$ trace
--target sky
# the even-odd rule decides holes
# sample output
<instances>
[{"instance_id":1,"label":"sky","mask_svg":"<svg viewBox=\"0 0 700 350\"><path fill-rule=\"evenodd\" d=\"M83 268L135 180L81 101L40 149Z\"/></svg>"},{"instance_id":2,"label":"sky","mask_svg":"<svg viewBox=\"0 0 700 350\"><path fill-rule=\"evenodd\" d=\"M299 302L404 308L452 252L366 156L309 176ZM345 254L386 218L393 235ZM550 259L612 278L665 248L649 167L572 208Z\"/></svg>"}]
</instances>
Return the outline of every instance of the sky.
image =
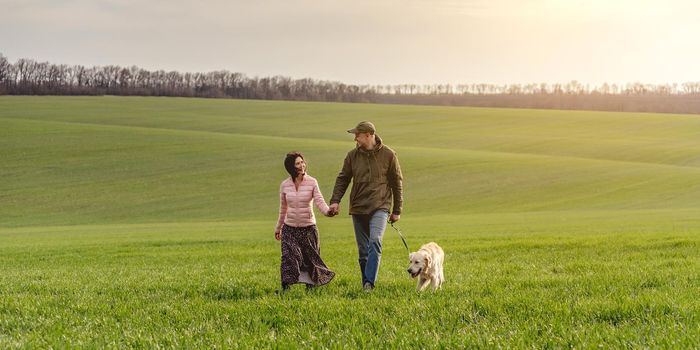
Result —
<instances>
[{"instance_id":1,"label":"sky","mask_svg":"<svg viewBox=\"0 0 700 350\"><path fill-rule=\"evenodd\" d=\"M638 82L653 84L678 83L700 80L700 2L676 0L365 0L146 0L0 0L3 18L0 22L0 52L12 62L22 57L62 64L138 66L145 69L190 72L225 70L243 73L250 77L281 76L336 81L352 84L470 84L563 83L575 80L584 84L600 85L604 82L620 84Z\"/></svg>"}]
</instances>

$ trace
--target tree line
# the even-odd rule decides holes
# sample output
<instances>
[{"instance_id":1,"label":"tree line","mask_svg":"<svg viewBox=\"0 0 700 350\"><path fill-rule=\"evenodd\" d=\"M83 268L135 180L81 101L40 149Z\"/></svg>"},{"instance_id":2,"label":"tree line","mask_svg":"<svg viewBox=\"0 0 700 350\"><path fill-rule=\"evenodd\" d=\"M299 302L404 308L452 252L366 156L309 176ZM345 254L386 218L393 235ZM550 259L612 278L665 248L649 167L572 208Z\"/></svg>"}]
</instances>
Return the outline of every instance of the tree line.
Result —
<instances>
[{"instance_id":1,"label":"tree line","mask_svg":"<svg viewBox=\"0 0 700 350\"><path fill-rule=\"evenodd\" d=\"M22 58L13 63L0 53L0 95L113 95L136 96L168 96L309 101L409 104L462 106L563 109L684 113L700 113L700 82L691 82L668 84L647 84L637 83L619 84L585 85L576 81L560 84L539 83L535 84L433 84L357 85L306 78L298 80L283 76L263 77L249 77L242 73L221 70L203 73L156 70L152 71L133 66L125 67L116 65L92 66L57 64Z\"/></svg>"}]
</instances>

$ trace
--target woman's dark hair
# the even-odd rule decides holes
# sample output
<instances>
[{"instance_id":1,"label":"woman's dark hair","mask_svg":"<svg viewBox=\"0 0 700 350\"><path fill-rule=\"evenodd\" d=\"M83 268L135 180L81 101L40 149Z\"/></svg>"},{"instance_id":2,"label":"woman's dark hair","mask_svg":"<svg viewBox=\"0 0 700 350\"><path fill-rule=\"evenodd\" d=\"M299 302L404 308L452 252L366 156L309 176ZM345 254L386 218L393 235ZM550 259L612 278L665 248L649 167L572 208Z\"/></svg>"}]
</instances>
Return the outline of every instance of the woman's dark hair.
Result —
<instances>
[{"instance_id":1,"label":"woman's dark hair","mask_svg":"<svg viewBox=\"0 0 700 350\"><path fill-rule=\"evenodd\" d=\"M291 152L287 154L285 158L284 163L285 168L292 178L296 178L297 174L297 172L295 166L295 161L297 157L302 157L300 158L304 159L304 157L302 153L298 152Z\"/></svg>"}]
</instances>

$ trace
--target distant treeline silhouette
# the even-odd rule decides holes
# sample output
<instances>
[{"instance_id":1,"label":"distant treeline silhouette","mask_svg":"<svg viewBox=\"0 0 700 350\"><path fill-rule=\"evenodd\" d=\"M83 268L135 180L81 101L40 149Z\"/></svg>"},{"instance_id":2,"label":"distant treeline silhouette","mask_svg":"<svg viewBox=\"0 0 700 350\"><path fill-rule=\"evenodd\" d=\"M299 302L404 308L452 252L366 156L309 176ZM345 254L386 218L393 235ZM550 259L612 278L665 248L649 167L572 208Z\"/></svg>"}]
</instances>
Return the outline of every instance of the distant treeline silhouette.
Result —
<instances>
[{"instance_id":1,"label":"distant treeline silhouette","mask_svg":"<svg viewBox=\"0 0 700 350\"><path fill-rule=\"evenodd\" d=\"M356 85L310 79L294 79L282 76L251 78L242 73L223 70L203 73L196 73L158 70L151 71L134 66L124 67L115 65L87 67L80 65L55 64L22 58L13 63L0 53L0 95L112 95L135 96L169 96L279 100L378 103L523 108L682 113L700 114L700 82L687 82L680 84L652 84L632 83L621 85L607 83L593 87L574 81L563 84L441 84L423 85L411 84L389 85Z\"/></svg>"}]
</instances>

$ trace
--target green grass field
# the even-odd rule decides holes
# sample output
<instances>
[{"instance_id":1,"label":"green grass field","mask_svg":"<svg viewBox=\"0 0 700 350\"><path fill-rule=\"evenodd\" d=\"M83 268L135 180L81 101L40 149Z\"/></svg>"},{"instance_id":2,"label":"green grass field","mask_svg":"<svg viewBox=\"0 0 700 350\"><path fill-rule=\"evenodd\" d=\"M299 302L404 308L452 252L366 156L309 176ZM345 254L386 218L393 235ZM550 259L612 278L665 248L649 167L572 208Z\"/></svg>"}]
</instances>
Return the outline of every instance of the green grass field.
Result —
<instances>
[{"instance_id":1,"label":"green grass field","mask_svg":"<svg viewBox=\"0 0 700 350\"><path fill-rule=\"evenodd\" d=\"M700 342L700 116L679 115L223 100L123 97L4 97L0 97L0 348L472 348L699 348ZM322 256L338 277L330 284L307 293L300 285L279 296L279 244L272 236L278 208L277 188L286 175L281 160L290 149L302 151L328 200L345 153L355 145L346 130L362 119L373 120L385 142L398 152L404 176L405 208L399 225L412 249L434 240L446 249L445 286L440 292L417 294L405 271L408 257L399 237L390 227L385 233L383 258L377 288L371 293L362 292L351 220L346 214L328 219L317 213ZM345 214L349 208L345 197L340 210Z\"/></svg>"}]
</instances>

